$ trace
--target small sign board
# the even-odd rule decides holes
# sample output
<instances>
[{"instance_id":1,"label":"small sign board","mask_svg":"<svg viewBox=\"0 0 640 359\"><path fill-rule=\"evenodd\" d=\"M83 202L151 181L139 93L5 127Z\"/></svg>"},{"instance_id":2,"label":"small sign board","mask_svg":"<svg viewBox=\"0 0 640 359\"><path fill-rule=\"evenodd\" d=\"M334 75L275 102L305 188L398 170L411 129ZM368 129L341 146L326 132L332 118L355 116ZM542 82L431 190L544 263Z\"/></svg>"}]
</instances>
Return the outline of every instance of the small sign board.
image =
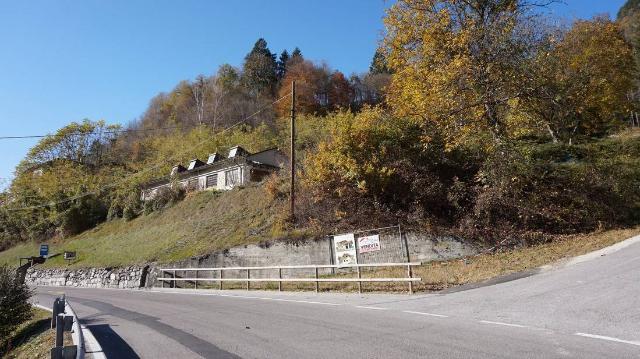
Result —
<instances>
[{"instance_id":1,"label":"small sign board","mask_svg":"<svg viewBox=\"0 0 640 359\"><path fill-rule=\"evenodd\" d=\"M338 265L348 265L357 264L357 255L355 243L355 238L353 233L334 236L334 241L335 263Z\"/></svg>"},{"instance_id":2,"label":"small sign board","mask_svg":"<svg viewBox=\"0 0 640 359\"><path fill-rule=\"evenodd\" d=\"M40 256L46 258L48 256L49 250L49 245L47 244L41 244L40 247Z\"/></svg>"},{"instance_id":3,"label":"small sign board","mask_svg":"<svg viewBox=\"0 0 640 359\"><path fill-rule=\"evenodd\" d=\"M67 260L72 260L76 258L76 252L74 251L65 251L64 254L64 259Z\"/></svg>"},{"instance_id":4,"label":"small sign board","mask_svg":"<svg viewBox=\"0 0 640 359\"><path fill-rule=\"evenodd\" d=\"M380 244L379 235L375 235L359 237L358 240L358 248L360 253L365 253L369 252L380 251Z\"/></svg>"}]
</instances>

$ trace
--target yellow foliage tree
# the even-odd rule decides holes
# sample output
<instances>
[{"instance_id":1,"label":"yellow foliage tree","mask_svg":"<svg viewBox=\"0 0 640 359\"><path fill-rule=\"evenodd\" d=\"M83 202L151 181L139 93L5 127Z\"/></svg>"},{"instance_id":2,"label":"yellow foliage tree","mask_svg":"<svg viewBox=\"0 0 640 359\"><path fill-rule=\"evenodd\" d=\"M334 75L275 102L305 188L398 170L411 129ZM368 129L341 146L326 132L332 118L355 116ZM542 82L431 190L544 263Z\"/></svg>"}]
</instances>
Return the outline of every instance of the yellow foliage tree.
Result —
<instances>
[{"instance_id":1,"label":"yellow foliage tree","mask_svg":"<svg viewBox=\"0 0 640 359\"><path fill-rule=\"evenodd\" d=\"M385 20L386 34L384 41L388 65L393 72L392 82L388 89L388 99L393 110L400 116L415 116L439 130L447 140L448 148L454 147L471 139L494 139L488 145L499 143L507 137L506 121L512 102L528 90L527 85L530 81L530 74L523 69L535 44L535 34L531 9L536 3L519 0L400 0L391 7Z\"/></svg>"},{"instance_id":2,"label":"yellow foliage tree","mask_svg":"<svg viewBox=\"0 0 640 359\"><path fill-rule=\"evenodd\" d=\"M577 135L592 136L600 136L620 126L633 106L627 95L634 89L635 67L632 48L626 41L618 24L602 17L587 21L577 21L568 32L561 34L559 41L552 41L548 51L540 51L531 72L535 74L536 84L531 94L520 103L526 113L532 116L549 134L555 142L572 142Z\"/></svg>"}]
</instances>

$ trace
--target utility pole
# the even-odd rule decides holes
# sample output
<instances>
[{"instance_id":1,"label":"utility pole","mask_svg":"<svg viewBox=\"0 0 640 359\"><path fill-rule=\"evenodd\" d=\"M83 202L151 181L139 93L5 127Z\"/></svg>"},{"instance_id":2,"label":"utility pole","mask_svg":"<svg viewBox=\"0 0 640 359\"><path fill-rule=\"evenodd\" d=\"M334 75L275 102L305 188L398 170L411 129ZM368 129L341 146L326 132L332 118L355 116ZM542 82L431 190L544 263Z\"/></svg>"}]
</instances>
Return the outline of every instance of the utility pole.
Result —
<instances>
[{"instance_id":1,"label":"utility pole","mask_svg":"<svg viewBox=\"0 0 640 359\"><path fill-rule=\"evenodd\" d=\"M295 114L295 102L296 98L295 89L295 81L292 81L291 102L291 128L290 151L291 151L290 156L291 180L290 187L290 214L292 222L295 222L295 211L294 207L295 203Z\"/></svg>"}]
</instances>

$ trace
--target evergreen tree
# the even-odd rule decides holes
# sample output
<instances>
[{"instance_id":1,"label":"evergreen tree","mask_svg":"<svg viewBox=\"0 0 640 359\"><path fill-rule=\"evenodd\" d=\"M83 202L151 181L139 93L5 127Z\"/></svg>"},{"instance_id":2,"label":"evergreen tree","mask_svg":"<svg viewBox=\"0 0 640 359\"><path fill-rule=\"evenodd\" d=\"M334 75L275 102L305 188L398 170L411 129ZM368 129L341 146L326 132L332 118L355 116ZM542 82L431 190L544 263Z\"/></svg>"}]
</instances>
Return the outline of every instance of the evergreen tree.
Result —
<instances>
[{"instance_id":1,"label":"evergreen tree","mask_svg":"<svg viewBox=\"0 0 640 359\"><path fill-rule=\"evenodd\" d=\"M255 44L252 50L246 55L243 69L242 82L249 92L256 96L262 94L273 94L277 80L277 72L276 55L272 53L267 46L267 42L261 37Z\"/></svg>"},{"instance_id":2,"label":"evergreen tree","mask_svg":"<svg viewBox=\"0 0 640 359\"><path fill-rule=\"evenodd\" d=\"M287 64L290 60L290 56L287 50L285 49L281 53L277 63L277 74L278 80L282 79L285 75L286 74Z\"/></svg>"},{"instance_id":3,"label":"evergreen tree","mask_svg":"<svg viewBox=\"0 0 640 359\"><path fill-rule=\"evenodd\" d=\"M295 62L300 62L304 60L304 58L301 51L298 47L295 47L295 48L291 54L291 57L290 62L294 63Z\"/></svg>"},{"instance_id":4,"label":"evergreen tree","mask_svg":"<svg viewBox=\"0 0 640 359\"><path fill-rule=\"evenodd\" d=\"M390 71L387 65L387 61L385 56L381 49L377 49L373 57L372 62L368 71L372 74L389 74Z\"/></svg>"}]
</instances>

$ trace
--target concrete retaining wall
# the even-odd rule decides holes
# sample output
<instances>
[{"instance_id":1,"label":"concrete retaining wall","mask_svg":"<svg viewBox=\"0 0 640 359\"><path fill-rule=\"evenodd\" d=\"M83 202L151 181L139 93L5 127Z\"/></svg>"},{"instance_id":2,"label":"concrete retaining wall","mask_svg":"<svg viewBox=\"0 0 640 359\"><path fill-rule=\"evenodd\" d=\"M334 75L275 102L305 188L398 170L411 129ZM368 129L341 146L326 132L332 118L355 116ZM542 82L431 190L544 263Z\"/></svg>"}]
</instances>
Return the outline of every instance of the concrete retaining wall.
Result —
<instances>
[{"instance_id":1,"label":"concrete retaining wall","mask_svg":"<svg viewBox=\"0 0 640 359\"><path fill-rule=\"evenodd\" d=\"M186 268L269 266L316 265L333 264L332 238L324 238L316 240L296 241L281 241L236 247L203 256L161 266L161 267ZM359 255L359 263L407 262L407 247L410 261L423 262L453 259L476 254L479 249L453 237L428 235L430 234L407 232L400 236L393 233L380 234L381 250ZM26 283L35 285L107 288L132 288L162 286L156 279L158 275L158 265L151 264L147 266L135 266L119 268L95 268L71 270L67 269L44 269L32 268L27 272ZM277 271L252 271L251 278L277 277ZM304 271L283 270L283 278L305 275ZM227 277L243 278L247 272L230 272L224 272ZM175 274L179 277L192 277L194 272L180 271ZM203 272L198 275L202 278L216 277L210 272ZM327 274L331 269L321 270L321 274ZM313 269L306 274L313 274Z\"/></svg>"},{"instance_id":2,"label":"concrete retaining wall","mask_svg":"<svg viewBox=\"0 0 640 359\"><path fill-rule=\"evenodd\" d=\"M160 266L164 268L202 268L225 267L277 266L310 265L315 264L320 265L333 264L332 242L330 238L324 238L319 240L313 240L289 242L282 241L237 247L203 256ZM435 260L445 260L459 258L476 254L479 250L455 237L443 236L435 236L427 234L409 232L402 235L402 239L395 233L380 235L381 251L359 255L359 263L379 263L390 262L403 263L407 261L407 245L411 262L427 262ZM304 276L314 274L314 270L287 270L283 270L282 274L283 278ZM251 278L278 277L278 270L256 270L251 272ZM148 286L163 286L156 279L159 273L156 266L152 266L149 271ZM225 277L244 278L246 271L225 271ZM195 272L181 271L176 271L177 278L193 277ZM215 278L219 274L208 272L201 272L197 275L201 278ZM332 269L321 269L320 274L329 274Z\"/></svg>"}]
</instances>

